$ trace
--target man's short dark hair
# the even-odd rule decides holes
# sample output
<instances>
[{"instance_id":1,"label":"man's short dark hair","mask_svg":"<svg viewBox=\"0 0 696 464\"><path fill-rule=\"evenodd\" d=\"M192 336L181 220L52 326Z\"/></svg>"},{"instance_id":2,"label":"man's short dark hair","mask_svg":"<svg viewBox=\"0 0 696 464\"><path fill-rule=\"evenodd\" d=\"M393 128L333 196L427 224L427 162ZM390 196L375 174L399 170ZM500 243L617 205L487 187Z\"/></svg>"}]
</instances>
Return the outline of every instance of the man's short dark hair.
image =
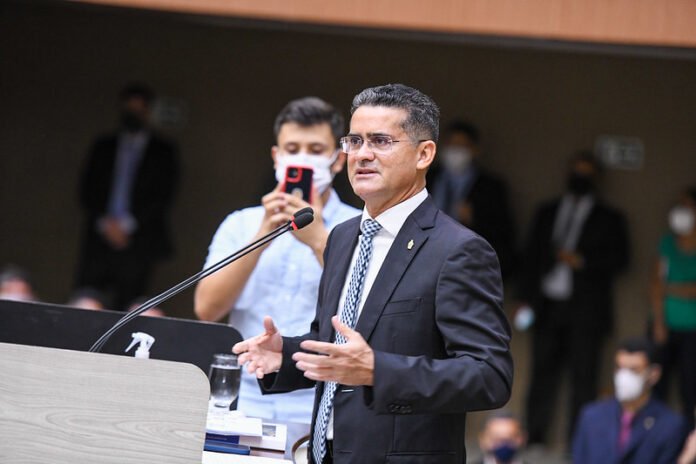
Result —
<instances>
[{"instance_id":1,"label":"man's short dark hair","mask_svg":"<svg viewBox=\"0 0 696 464\"><path fill-rule=\"evenodd\" d=\"M120 93L120 97L121 101L125 101L131 98L141 98L149 107L154 101L156 96L154 90L146 84L138 82L133 82L125 85Z\"/></svg>"},{"instance_id":2,"label":"man's short dark hair","mask_svg":"<svg viewBox=\"0 0 696 464\"><path fill-rule=\"evenodd\" d=\"M634 337L632 338L626 339L620 342L617 347L617 351L624 351L632 354L637 353L644 353L650 364L654 364L658 363L657 351L653 342L645 337Z\"/></svg>"},{"instance_id":3,"label":"man's short dark hair","mask_svg":"<svg viewBox=\"0 0 696 464\"><path fill-rule=\"evenodd\" d=\"M471 122L457 119L450 122L446 128L445 133L446 135L450 135L454 133L461 133L467 136L471 142L477 145L480 143L480 132L478 128Z\"/></svg>"},{"instance_id":4,"label":"man's short dark hair","mask_svg":"<svg viewBox=\"0 0 696 464\"><path fill-rule=\"evenodd\" d=\"M405 132L414 140L432 140L437 142L439 134L439 108L431 98L418 90L402 84L389 84L378 86L365 89L355 96L352 103L351 115L361 106L378 106L404 109L408 115L402 126Z\"/></svg>"},{"instance_id":5,"label":"man's short dark hair","mask_svg":"<svg viewBox=\"0 0 696 464\"><path fill-rule=\"evenodd\" d=\"M287 123L295 123L303 127L308 127L320 124L327 123L330 125L333 136L336 141L345 134L344 118L334 107L325 101L317 97L310 96L294 100L288 103L280 112L275 119L274 128L274 132L277 139L282 126Z\"/></svg>"}]
</instances>

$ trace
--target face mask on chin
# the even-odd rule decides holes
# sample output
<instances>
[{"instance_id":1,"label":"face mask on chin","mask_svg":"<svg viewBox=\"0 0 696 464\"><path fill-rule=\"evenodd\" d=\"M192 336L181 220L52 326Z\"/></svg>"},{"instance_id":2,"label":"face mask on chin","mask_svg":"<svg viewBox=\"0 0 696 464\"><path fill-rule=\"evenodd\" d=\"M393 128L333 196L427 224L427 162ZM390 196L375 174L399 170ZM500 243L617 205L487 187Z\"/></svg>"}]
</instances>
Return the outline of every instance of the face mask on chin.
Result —
<instances>
[{"instance_id":1,"label":"face mask on chin","mask_svg":"<svg viewBox=\"0 0 696 464\"><path fill-rule=\"evenodd\" d=\"M632 401L638 398L643 394L647 380L646 376L634 372L629 369L621 368L615 372L614 377L615 395L618 401L621 402Z\"/></svg>"},{"instance_id":2,"label":"face mask on chin","mask_svg":"<svg viewBox=\"0 0 696 464\"><path fill-rule=\"evenodd\" d=\"M693 232L696 220L693 212L690 208L683 206L677 206L672 209L669 214L669 224L672 231L678 235L688 235Z\"/></svg>"},{"instance_id":3,"label":"face mask on chin","mask_svg":"<svg viewBox=\"0 0 696 464\"><path fill-rule=\"evenodd\" d=\"M333 180L334 174L331 170L331 166L334 164L338 157L339 152L336 150L330 158L322 155L315 155L302 152L297 154L278 154L276 157L276 163L275 172L276 180L280 183L284 182L287 166L297 166L308 167L313 170L312 183L320 193L324 193L331 184Z\"/></svg>"}]
</instances>

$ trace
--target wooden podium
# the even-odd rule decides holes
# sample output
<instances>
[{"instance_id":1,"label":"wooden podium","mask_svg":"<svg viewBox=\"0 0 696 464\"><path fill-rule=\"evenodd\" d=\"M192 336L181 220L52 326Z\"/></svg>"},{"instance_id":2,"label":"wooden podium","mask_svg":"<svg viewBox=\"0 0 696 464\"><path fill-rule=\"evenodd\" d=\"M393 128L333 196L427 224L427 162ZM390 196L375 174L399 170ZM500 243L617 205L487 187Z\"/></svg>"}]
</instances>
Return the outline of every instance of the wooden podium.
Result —
<instances>
[{"instance_id":1,"label":"wooden podium","mask_svg":"<svg viewBox=\"0 0 696 464\"><path fill-rule=\"evenodd\" d=\"M83 463L146 464L201 463L209 392L209 383L204 373L192 364L50 348L0 343L0 460L3 464L36 463L72 464Z\"/></svg>"}]
</instances>

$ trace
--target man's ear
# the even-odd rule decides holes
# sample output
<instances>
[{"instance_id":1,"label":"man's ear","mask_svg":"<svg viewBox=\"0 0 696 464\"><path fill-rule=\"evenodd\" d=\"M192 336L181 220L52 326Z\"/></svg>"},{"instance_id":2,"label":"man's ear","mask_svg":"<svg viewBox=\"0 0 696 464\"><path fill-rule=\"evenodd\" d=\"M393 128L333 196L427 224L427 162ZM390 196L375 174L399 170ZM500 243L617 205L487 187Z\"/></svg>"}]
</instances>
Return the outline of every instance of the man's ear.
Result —
<instances>
[{"instance_id":1,"label":"man's ear","mask_svg":"<svg viewBox=\"0 0 696 464\"><path fill-rule=\"evenodd\" d=\"M418 152L417 169L421 170L425 170L433 163L435 156L436 150L436 146L435 142L431 140L427 140L419 143Z\"/></svg>"},{"instance_id":2,"label":"man's ear","mask_svg":"<svg viewBox=\"0 0 696 464\"><path fill-rule=\"evenodd\" d=\"M279 148L277 145L274 145L271 149L271 156L274 164L274 168L275 168L277 161L277 159Z\"/></svg>"},{"instance_id":3,"label":"man's ear","mask_svg":"<svg viewBox=\"0 0 696 464\"><path fill-rule=\"evenodd\" d=\"M347 157L346 153L339 149L337 157L335 161L331 167L331 171L334 175L337 174L342 171L345 166L346 161Z\"/></svg>"}]
</instances>

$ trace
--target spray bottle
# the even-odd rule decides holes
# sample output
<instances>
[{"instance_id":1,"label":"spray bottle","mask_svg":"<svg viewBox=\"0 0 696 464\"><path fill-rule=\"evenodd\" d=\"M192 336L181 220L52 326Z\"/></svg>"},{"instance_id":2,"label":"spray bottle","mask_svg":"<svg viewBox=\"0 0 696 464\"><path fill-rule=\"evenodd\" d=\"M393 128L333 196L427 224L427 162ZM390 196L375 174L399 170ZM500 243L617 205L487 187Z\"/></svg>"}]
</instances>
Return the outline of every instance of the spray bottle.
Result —
<instances>
[{"instance_id":1,"label":"spray bottle","mask_svg":"<svg viewBox=\"0 0 696 464\"><path fill-rule=\"evenodd\" d=\"M140 332L136 332L131 334L133 339L129 346L126 348L125 352L128 352L135 345L139 343L139 345L135 352L135 358L148 359L149 357L149 350L155 341L155 338L150 335L146 333Z\"/></svg>"}]
</instances>

